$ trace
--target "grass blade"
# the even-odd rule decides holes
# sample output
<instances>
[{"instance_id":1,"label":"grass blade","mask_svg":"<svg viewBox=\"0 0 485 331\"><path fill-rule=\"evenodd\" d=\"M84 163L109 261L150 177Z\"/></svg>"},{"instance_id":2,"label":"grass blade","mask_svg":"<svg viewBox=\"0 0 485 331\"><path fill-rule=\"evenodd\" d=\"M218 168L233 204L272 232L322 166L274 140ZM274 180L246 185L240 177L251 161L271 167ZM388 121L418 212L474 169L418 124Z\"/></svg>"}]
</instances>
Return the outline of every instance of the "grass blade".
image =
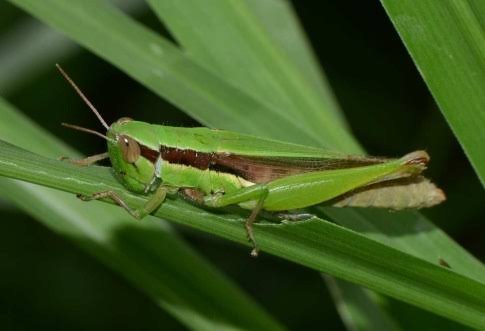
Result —
<instances>
[{"instance_id":1,"label":"grass blade","mask_svg":"<svg viewBox=\"0 0 485 331\"><path fill-rule=\"evenodd\" d=\"M460 275L437 264L432 264L379 243L354 232L328 222L314 218L308 221L278 225L257 224L257 240L264 251L370 288L476 328L483 328L484 324L483 308L485 304L485 285ZM95 166L82 168L63 162L46 158L26 151L9 144L2 142L0 146L0 175L18 179L74 193L90 194L96 191L115 190L131 207L138 206L146 200L123 189L117 181L112 177L108 168ZM204 211L177 199L167 201L155 212L156 216L221 236L228 239L247 244L242 217L229 215L219 216Z\"/></svg>"},{"instance_id":2,"label":"grass blade","mask_svg":"<svg viewBox=\"0 0 485 331\"><path fill-rule=\"evenodd\" d=\"M12 0L11 2L47 23L60 30L96 54L108 60L139 81L156 93L174 103L202 123L224 123L224 128L251 133L263 132L284 140L286 136L285 132L295 129L295 122L279 116L268 117L268 114L275 114L275 110L267 105L251 97L193 61L168 41L145 28L115 8L105 3L93 0L68 2L55 0L48 0L41 2L34 0ZM302 126L299 141L303 143L325 143L321 137L306 131Z\"/></svg>"},{"instance_id":3,"label":"grass blade","mask_svg":"<svg viewBox=\"0 0 485 331\"><path fill-rule=\"evenodd\" d=\"M258 100L253 98L205 68L198 65L179 51L156 36L110 8L93 1L79 2L72 2L66 5L59 1L46 1L41 6L38 2L14 0L13 2L61 30L143 82L160 95L164 95L170 100L202 122L208 125L312 144L320 143L325 145L326 132L311 133L308 127L302 127L300 123L290 123L270 106L272 100ZM332 218L338 222L389 245L408 252L434 263L445 253L445 258L453 266L453 270L466 275L483 275L483 267L474 259L439 230L417 213L400 214L401 222L389 222L389 214L377 213L370 211L343 210L334 213ZM168 69L171 74L161 76L153 73L153 69ZM347 139L345 130L341 130L343 142ZM140 61L133 64L132 58L136 58ZM92 32L102 30L103 34L96 34ZM339 131L340 127L337 122L335 126ZM150 49L147 45L157 45ZM327 143L327 147L337 149ZM98 26L99 22L103 22L103 26ZM325 210L331 215L332 210ZM415 302L408 297L408 302ZM478 280L484 276L477 276Z\"/></svg>"},{"instance_id":4,"label":"grass blade","mask_svg":"<svg viewBox=\"0 0 485 331\"><path fill-rule=\"evenodd\" d=\"M273 0L267 1L249 0L245 2L252 14L256 17L259 24L264 27L269 39L274 43L278 51L286 55L288 66L295 66L296 69L308 83L312 85L315 93L320 95L322 106L319 112L324 112L335 113L335 117L328 116L334 120L340 119L339 124L343 126L347 125L333 94L323 74L322 69L319 64L312 51L311 47L301 26L290 2L288 1Z\"/></svg>"},{"instance_id":5,"label":"grass blade","mask_svg":"<svg viewBox=\"0 0 485 331\"><path fill-rule=\"evenodd\" d=\"M213 0L201 2L196 0L181 1L171 0L150 1L151 5L175 35L178 40L193 58L214 72L220 73L220 77L225 77L246 93L266 102L276 109L281 117L300 123L310 131L315 133L326 132L325 143L344 149L356 149L356 144L349 134L343 135L339 132L343 123L335 103L331 95L322 93L322 86L317 90L310 80L298 70L301 65L295 66L289 54L289 48L284 49L274 41L274 34L268 33L268 29L254 13L253 9L269 10L256 2ZM277 2L267 1L266 6L270 8L277 6ZM224 29L219 28L229 21L232 27ZM340 122L339 130L336 130L335 122ZM310 77L315 77L317 71Z\"/></svg>"},{"instance_id":6,"label":"grass blade","mask_svg":"<svg viewBox=\"0 0 485 331\"><path fill-rule=\"evenodd\" d=\"M402 1L388 0L382 0L383 5L411 55L440 108L478 175L483 185L485 185L485 155L483 149L485 118L485 99L483 95L483 87L485 83L485 2L473 0L459 1L454 0L448 1L432 0L419 2L407 0Z\"/></svg>"},{"instance_id":7,"label":"grass blade","mask_svg":"<svg viewBox=\"0 0 485 331\"><path fill-rule=\"evenodd\" d=\"M34 21L29 21L21 23L0 40L0 64L0 89L4 95L17 88L22 82L35 75L44 68L43 63L51 63L66 57L81 49L58 33L39 23ZM47 43L51 47L44 47Z\"/></svg>"},{"instance_id":8,"label":"grass blade","mask_svg":"<svg viewBox=\"0 0 485 331\"><path fill-rule=\"evenodd\" d=\"M342 319L348 330L357 331L398 331L400 330L389 314L376 304L374 298L370 296L368 291L357 287L347 282L329 277L325 277L326 282L329 289L336 304L337 309Z\"/></svg>"}]
</instances>

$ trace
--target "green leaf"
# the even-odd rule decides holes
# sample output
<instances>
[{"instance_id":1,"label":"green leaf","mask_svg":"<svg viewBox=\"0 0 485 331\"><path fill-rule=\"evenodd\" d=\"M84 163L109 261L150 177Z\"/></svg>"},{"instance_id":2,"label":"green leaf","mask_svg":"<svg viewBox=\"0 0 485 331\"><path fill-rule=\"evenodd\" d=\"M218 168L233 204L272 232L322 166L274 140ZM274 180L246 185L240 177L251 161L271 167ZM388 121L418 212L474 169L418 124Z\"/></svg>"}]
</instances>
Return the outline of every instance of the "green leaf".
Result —
<instances>
[{"instance_id":1,"label":"green leaf","mask_svg":"<svg viewBox=\"0 0 485 331\"><path fill-rule=\"evenodd\" d=\"M45 67L44 63L53 63L81 49L74 44L71 43L63 36L38 22L32 21L27 21L22 23L4 35L0 40L1 47L0 52L0 90L4 96L10 91L14 90L24 81L35 75ZM47 43L50 47L44 47Z\"/></svg>"},{"instance_id":2,"label":"green leaf","mask_svg":"<svg viewBox=\"0 0 485 331\"><path fill-rule=\"evenodd\" d=\"M34 0L12 0L11 2L24 9L63 32L96 54L108 60L161 96L174 103L202 123L224 123L224 128L251 133L264 133L284 140L288 132L295 129L295 120L268 115L277 113L273 108L253 98L192 60L167 40L155 34L108 4L94 0L78 1L70 1L46 0L41 2ZM321 136L309 132L300 124L296 123L300 128L299 141L303 143L325 143Z\"/></svg>"},{"instance_id":3,"label":"green leaf","mask_svg":"<svg viewBox=\"0 0 485 331\"><path fill-rule=\"evenodd\" d=\"M51 67L53 63L59 62L79 52L82 49L58 32L32 19L20 21L0 37L0 65L0 90L4 96L13 91L24 82ZM135 0L113 0L126 11L132 13L138 13L144 6L143 2Z\"/></svg>"},{"instance_id":4,"label":"green leaf","mask_svg":"<svg viewBox=\"0 0 485 331\"><path fill-rule=\"evenodd\" d=\"M445 267L430 263L388 247L345 228L313 217L313 220L276 225L272 224L256 224L257 239L263 251L370 288L445 316L470 326L480 328L484 327L485 285L460 275ZM99 191L114 190L131 207L139 206L146 201L146 197L135 195L125 190L111 175L109 168L95 166L80 168L69 163L46 158L18 148L5 142L0 142L0 175L23 180L73 193L88 194ZM242 216L229 215L219 216L200 209L178 199L166 201L153 215L221 236L247 245Z\"/></svg>"},{"instance_id":5,"label":"green leaf","mask_svg":"<svg viewBox=\"0 0 485 331\"><path fill-rule=\"evenodd\" d=\"M389 314L376 304L374 299L367 290L355 286L347 282L329 277L325 277L326 282L334 299L338 311L342 319L348 330L357 331L398 331L400 330Z\"/></svg>"},{"instance_id":6,"label":"green leaf","mask_svg":"<svg viewBox=\"0 0 485 331\"><path fill-rule=\"evenodd\" d=\"M262 309L212 266L186 245L165 222L149 220L142 222L136 222L122 210L113 206L101 205L97 203L88 206L76 199L74 195L27 183L0 177L0 191L2 196L14 202L49 228L73 241L126 278L187 327L194 330L212 330L222 328L233 330L282 330ZM0 98L0 137L37 151L52 158L61 155L75 155L71 149L29 121ZM77 180L77 169L73 171L62 179L76 184ZM31 165L42 172L43 164ZM107 170L104 175L111 177Z\"/></svg>"},{"instance_id":7,"label":"green leaf","mask_svg":"<svg viewBox=\"0 0 485 331\"><path fill-rule=\"evenodd\" d=\"M485 81L485 2L478 0L451 0L447 1L435 0L420 1L404 0L381 0L390 18L401 37L440 108L478 175L483 185L485 185L485 153L482 148L485 140L485 98L483 92Z\"/></svg>"},{"instance_id":8,"label":"green leaf","mask_svg":"<svg viewBox=\"0 0 485 331\"><path fill-rule=\"evenodd\" d=\"M275 102L272 95L266 95L264 100L260 100L248 94L239 86L231 82L232 77L222 77L178 50L172 45L132 21L111 8L94 1L74 2L68 3L51 0L40 3L32 0L11 0L16 4L61 30L76 40L138 79L160 95L164 96L205 124L244 132L310 144L320 144L334 149L341 145L329 143L326 131L315 132L309 127L297 121L288 121L287 117L281 117L280 111L271 107ZM442 257L453 267L453 271L483 280L483 266L442 232L417 213L401 213L392 215L382 212L328 209L324 211L334 220L383 243L435 263ZM341 141L350 141L347 132L336 120L334 129L341 133ZM315 88L315 84L305 83L307 87ZM310 108L301 108L300 112L308 112ZM406 301L416 303L409 296ZM354 241L348 241L347 245L354 245ZM452 319L451 314L441 312ZM190 24L192 18L185 23Z\"/></svg>"},{"instance_id":9,"label":"green leaf","mask_svg":"<svg viewBox=\"0 0 485 331\"><path fill-rule=\"evenodd\" d=\"M325 144L345 149L357 149L356 144L349 134L343 135L339 132L344 124L331 94L315 76L319 73L313 69L306 69L307 75L303 75L300 68L307 63L305 53L299 62L292 61L299 56L290 52L297 48L303 54L305 47L296 48L297 44L285 48L281 47L290 41L302 39L298 36L276 43L276 31L281 25L271 25L276 19L263 25L260 17L276 6L285 7L283 2L268 1L263 4L259 2L210 0L202 2L197 0L178 1L174 0L154 1L149 2L191 57L253 97L266 103L276 110L279 116L301 124L309 131L318 134L325 130ZM277 7L280 13L289 13L281 8ZM232 23L226 28L220 29L228 22ZM288 30L278 31L282 35ZM270 26L275 30L269 30Z\"/></svg>"}]
</instances>

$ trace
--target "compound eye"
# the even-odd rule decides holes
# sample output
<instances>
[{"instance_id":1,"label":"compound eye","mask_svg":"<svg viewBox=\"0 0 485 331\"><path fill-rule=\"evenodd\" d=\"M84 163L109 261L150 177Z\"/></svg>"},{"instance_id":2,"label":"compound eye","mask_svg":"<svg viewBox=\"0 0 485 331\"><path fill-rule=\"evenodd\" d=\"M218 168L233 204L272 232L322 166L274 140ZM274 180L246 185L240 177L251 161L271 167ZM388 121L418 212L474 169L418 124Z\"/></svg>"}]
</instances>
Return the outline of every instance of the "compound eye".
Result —
<instances>
[{"instance_id":1,"label":"compound eye","mask_svg":"<svg viewBox=\"0 0 485 331\"><path fill-rule=\"evenodd\" d=\"M122 155L122 157L125 162L132 163L136 162L140 155L140 147L138 143L136 141L129 137L124 135L120 135L118 139L118 144L120 148Z\"/></svg>"}]
</instances>

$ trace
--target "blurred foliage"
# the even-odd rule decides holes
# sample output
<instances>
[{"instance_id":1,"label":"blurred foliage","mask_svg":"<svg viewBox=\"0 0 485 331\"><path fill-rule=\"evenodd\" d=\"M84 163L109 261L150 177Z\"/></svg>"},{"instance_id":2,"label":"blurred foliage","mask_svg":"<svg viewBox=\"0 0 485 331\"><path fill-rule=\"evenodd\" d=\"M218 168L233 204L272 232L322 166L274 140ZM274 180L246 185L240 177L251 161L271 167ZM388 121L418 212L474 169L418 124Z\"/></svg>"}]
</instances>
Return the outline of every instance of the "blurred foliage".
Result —
<instances>
[{"instance_id":1,"label":"blurred foliage","mask_svg":"<svg viewBox=\"0 0 485 331\"><path fill-rule=\"evenodd\" d=\"M442 207L422 211L479 259L485 260L485 246L482 241L485 194L463 153L438 110L421 78L380 4L354 0L350 1L294 2L294 6L358 141L373 155L400 155L412 149L424 148L433 156L428 174L447 192L448 200ZM0 208L1 307L0 328L6 330L50 329L101 330L108 328L135 329L184 329L179 323L162 311L118 275L80 251L69 242L51 233L7 203L1 203ZM195 248L235 280L280 321L291 329L339 329L343 327L325 285L316 273L282 260L264 255L256 261L245 259L248 250L234 244L207 238L202 234L181 228L182 233ZM122 73L90 53L76 47L65 39L69 54L61 61L80 86L89 86L89 96L109 122L123 116L131 116L149 122L193 127L196 122ZM60 59L54 58L47 61L26 79L0 93L36 122L87 155L104 151L104 142L93 137L62 129L58 123L67 122L89 127L99 126L75 94L51 93L65 88L65 84L52 65ZM387 298L383 306L406 328L425 330L432 328L466 329L451 322ZM2 43L24 24L31 24L32 19L6 2L0 2L0 60L5 52L14 51L11 44ZM144 6L136 11L136 18L156 31L167 34L165 29L151 11ZM164 118L160 118L159 113L150 109L163 109Z\"/></svg>"}]
</instances>

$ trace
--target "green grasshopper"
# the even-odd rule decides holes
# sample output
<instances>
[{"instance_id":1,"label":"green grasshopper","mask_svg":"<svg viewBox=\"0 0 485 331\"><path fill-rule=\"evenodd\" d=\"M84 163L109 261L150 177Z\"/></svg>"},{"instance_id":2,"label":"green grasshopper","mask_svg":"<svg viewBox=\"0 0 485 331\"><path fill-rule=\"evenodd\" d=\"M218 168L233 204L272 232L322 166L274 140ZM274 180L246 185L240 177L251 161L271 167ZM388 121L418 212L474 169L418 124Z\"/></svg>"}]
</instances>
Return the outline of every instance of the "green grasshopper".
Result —
<instances>
[{"instance_id":1,"label":"green grasshopper","mask_svg":"<svg viewBox=\"0 0 485 331\"><path fill-rule=\"evenodd\" d=\"M328 202L338 206L368 206L395 209L428 207L444 201L444 192L419 175L426 167L429 157L425 151L416 151L397 159L389 159L361 156L351 156L330 152L317 148L256 137L233 132L203 128L184 128L155 125L126 118L122 118L108 126L100 114L66 73L58 66L59 70L97 117L107 131L106 135L92 130L68 124L62 124L68 127L100 136L107 141L108 152L88 157L81 160L70 160L77 165L89 165L109 157L116 177L129 191L150 197L141 208L131 209L115 191L98 192L89 196L77 195L84 201L110 198L138 220L156 210L164 201L168 193L178 192L192 201L204 207L217 208L235 205L251 211L245 223L248 238L254 247L250 255L257 256L258 250L253 232L253 225L260 211L284 213Z\"/></svg>"}]
</instances>

